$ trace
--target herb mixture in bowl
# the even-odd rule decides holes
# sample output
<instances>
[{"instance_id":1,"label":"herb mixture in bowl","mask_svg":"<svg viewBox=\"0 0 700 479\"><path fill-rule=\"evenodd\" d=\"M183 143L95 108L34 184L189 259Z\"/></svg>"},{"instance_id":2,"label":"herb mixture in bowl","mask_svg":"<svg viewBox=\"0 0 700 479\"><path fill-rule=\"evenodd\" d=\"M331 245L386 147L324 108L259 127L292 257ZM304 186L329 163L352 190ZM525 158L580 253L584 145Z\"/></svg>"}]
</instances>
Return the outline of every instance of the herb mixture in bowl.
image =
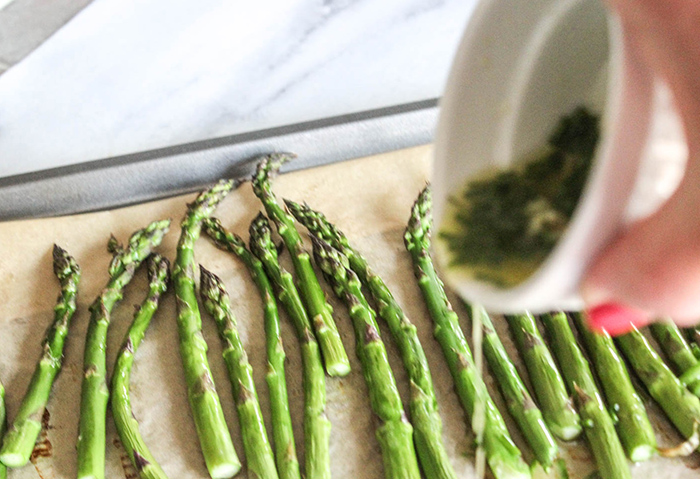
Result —
<instances>
[{"instance_id":1,"label":"herb mixture in bowl","mask_svg":"<svg viewBox=\"0 0 700 479\"><path fill-rule=\"evenodd\" d=\"M464 268L472 277L503 288L512 287L527 279L541 264L561 237L573 214L587 179L599 134L599 118L583 107L579 108L560 120L545 148L509 169L490 172L483 177L469 182L461 196L451 198L450 222L439 232L450 252L450 266Z\"/></svg>"}]
</instances>

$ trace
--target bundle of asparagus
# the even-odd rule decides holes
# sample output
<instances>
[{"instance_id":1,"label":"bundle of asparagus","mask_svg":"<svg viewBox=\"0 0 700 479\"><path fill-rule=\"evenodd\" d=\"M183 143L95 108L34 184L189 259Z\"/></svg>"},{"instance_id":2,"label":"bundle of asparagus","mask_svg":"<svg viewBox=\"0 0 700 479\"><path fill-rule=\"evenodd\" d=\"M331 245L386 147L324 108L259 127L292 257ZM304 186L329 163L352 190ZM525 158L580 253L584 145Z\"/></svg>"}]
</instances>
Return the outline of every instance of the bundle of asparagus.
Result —
<instances>
[{"instance_id":1,"label":"bundle of asparagus","mask_svg":"<svg viewBox=\"0 0 700 479\"><path fill-rule=\"evenodd\" d=\"M205 232L219 248L233 253L243 261L250 273L259 291L264 306L264 324L268 365L266 379L269 390L272 414L272 427L277 467L280 479L297 479L301 478L294 440L287 390L285 368L285 354L280 329L280 319L272 285L264 269L263 263L249 251L243 240L238 236L225 230L218 219L212 218L204 221Z\"/></svg>"},{"instance_id":2,"label":"bundle of asparagus","mask_svg":"<svg viewBox=\"0 0 700 479\"><path fill-rule=\"evenodd\" d=\"M576 340L570 327L567 316L563 313L544 314L542 320L549 336L550 341L561 368L569 390L574 396L576 405L581 416L583 428L596 461L601 479L618 479L631 478L630 470L626 460L625 454L616 432L612 419L607 410L597 387L588 363L577 344Z\"/></svg>"},{"instance_id":3,"label":"bundle of asparagus","mask_svg":"<svg viewBox=\"0 0 700 479\"><path fill-rule=\"evenodd\" d=\"M589 330L582 314L574 313L573 318L601 384L609 407L617 422L617 430L628 457L634 462L646 461L656 453L656 440L652 427L641 399L635 390L625 365L613 342L612 338L605 332L594 333Z\"/></svg>"},{"instance_id":4,"label":"bundle of asparagus","mask_svg":"<svg viewBox=\"0 0 700 479\"><path fill-rule=\"evenodd\" d=\"M357 352L369 390L372 408L380 421L376 433L382 452L386 479L419 479L420 475L413 440L413 429L405 415L393 374L388 361L386 350L380 336L373 309L368 304L361 290L361 284L356 274L347 267L347 258L323 240L312 236L314 257L337 296L345 302L355 329Z\"/></svg>"},{"instance_id":5,"label":"bundle of asparagus","mask_svg":"<svg viewBox=\"0 0 700 479\"><path fill-rule=\"evenodd\" d=\"M200 265L200 292L205 309L214 319L224 346L223 355L233 388L242 432L248 472L253 477L261 479L279 479L271 447L268 438L253 378L253 371L238 332L236 322L231 309L229 297L221 279Z\"/></svg>"},{"instance_id":6,"label":"bundle of asparagus","mask_svg":"<svg viewBox=\"0 0 700 479\"><path fill-rule=\"evenodd\" d=\"M113 307L123 297L123 290L133 277L138 266L162 240L170 225L170 220L155 221L132 235L127 246L123 248L113 236L108 243L108 248L114 255L109 268L110 279L106 286L90 307L91 315L86 340L84 355L84 377L82 383L80 417L78 441L78 479L104 479L106 434L105 429L106 413L109 396L109 392L106 381L106 356L107 332Z\"/></svg>"},{"instance_id":7,"label":"bundle of asparagus","mask_svg":"<svg viewBox=\"0 0 700 479\"><path fill-rule=\"evenodd\" d=\"M252 222L250 228L250 250L260 259L270 279L277 290L277 296L293 323L301 346L304 394L304 434L305 456L305 476L311 478L326 479L330 478L330 457L329 446L331 425L326 415L326 386L320 347L314 334L312 326L290 273L280 266L275 245L272 241L270 225L266 217L260 213Z\"/></svg>"},{"instance_id":8,"label":"bundle of asparagus","mask_svg":"<svg viewBox=\"0 0 700 479\"><path fill-rule=\"evenodd\" d=\"M303 243L294 223L294 218L290 215L279 205L271 187L270 180L279 170L282 165L294 157L287 154L272 154L262 159L259 163L252 181L253 190L257 197L261 200L269 217L276 224L277 229L292 257L295 273L299 279L298 283L300 291L320 345L326 370L329 376L346 376L350 371L350 364L332 315L332 308L327 302L311 264L309 253L304 250Z\"/></svg>"},{"instance_id":9,"label":"bundle of asparagus","mask_svg":"<svg viewBox=\"0 0 700 479\"><path fill-rule=\"evenodd\" d=\"M660 406L677 429L687 438L691 438L696 431L696 424L700 424L700 399L691 393L664 363L660 356L653 348L641 332L635 329L631 332L615 339L617 343L638 377L645 385L649 393Z\"/></svg>"},{"instance_id":10,"label":"bundle of asparagus","mask_svg":"<svg viewBox=\"0 0 700 479\"><path fill-rule=\"evenodd\" d=\"M506 402L507 408L525 437L539 463L546 469L552 465L558 454L558 447L544 421L541 411L531 397L497 334L489 316L481 306L469 305L470 315L473 320L478 315L483 326L484 344L483 348L486 359L498 382L499 388Z\"/></svg>"},{"instance_id":11,"label":"bundle of asparagus","mask_svg":"<svg viewBox=\"0 0 700 479\"><path fill-rule=\"evenodd\" d=\"M430 200L430 190L425 187L414 204L404 236L404 242L413 260L415 274L430 314L436 326L435 335L442 348L453 376L463 407L469 416L473 416L477 397L485 401L486 422L483 434L485 450L490 467L496 478L519 477L528 477L529 473L519 451L511 439L503 419L488 393L482 379L477 373L470 350L459 324L458 319L447 298L442 283L437 276L429 251L430 247L430 232L432 222ZM545 464L551 463L552 452L556 455L556 446L546 437L548 433L542 432L545 448L539 455ZM524 393L523 396L519 406L524 406ZM514 407L519 407L516 400Z\"/></svg>"},{"instance_id":12,"label":"bundle of asparagus","mask_svg":"<svg viewBox=\"0 0 700 479\"><path fill-rule=\"evenodd\" d=\"M389 288L340 230L311 208L286 200L287 212L278 203L270 188L270 178L289 156L272 154L259 163L252 185L290 253L298 279L299 292L290 273L280 266L268 219L260 213L250 226L250 251L241 238L223 229L220 222L209 217L234 184L223 181L198 196L184 217L173 276L178 310L178 330L190 404L209 474L214 478L232 477L240 467L209 369L195 289L194 245L202 226L220 248L233 252L243 261L255 282L263 301L273 441L268 441L251 371L222 280L201 268L201 302L216 321L224 346L224 357L234 389L249 475L261 478L299 479L301 474L294 441L276 296L283 304L300 340L303 369L305 477L330 479L330 422L326 415L326 384L323 357L328 374L347 375L350 366L328 304L294 223L294 217L310 231L316 262L335 294L345 303L355 331L357 352L378 424L376 430L387 478L419 478L419 464L427 478L457 478L442 440L442 424L429 366L414 324L409 321ZM631 477L626 455L634 462L650 459L658 450L661 455L690 454L700 443L700 400L693 393L700 392L699 348L671 323L656 324L650 329L674 370L670 369L639 330L616 339L588 331L582 314L571 314L578 333L577 339L564 312L542 316L549 347L541 336L534 316L525 313L508 317L509 326L528 372L532 393L525 384L484 309L474 304L466 305L474 322L481 325L485 357L511 415L538 464L565 473L553 435L569 441L584 431L594 455L601 479ZM85 351L85 375L82 388L78 461L78 478L104 478L105 414L109 391L106 384L106 337L111 312L141 262L149 257L149 289L119 352L112 379L112 413L127 454L141 477L164 478L164 473L146 446L130 409L129 378L134 356L167 285L167 260L152 254L170 225L161 220L134 234L125 248L110 239L109 250L114 254L107 286L93 303ZM484 430L475 429L495 478L530 477L530 469L513 442L504 419L489 394L431 259L430 191L426 188L415 201L404 239L422 293L463 408L470 417L484 410ZM57 246L54 250L54 268L62 289L52 325L44 342L44 351L14 422L4 436L0 462L14 466L26 463L42 426L38 419L46 406L52 383L60 369L68 325L75 310L79 270L73 259ZM678 448L658 449L650 422L618 349L649 392L688 441ZM410 383L409 420L406 416L370 300L386 323L397 346ZM0 433L4 423L4 390L0 384ZM7 475L0 464L0 479Z\"/></svg>"},{"instance_id":13,"label":"bundle of asparagus","mask_svg":"<svg viewBox=\"0 0 700 479\"><path fill-rule=\"evenodd\" d=\"M402 309L381 277L374 273L365 259L357 250L352 247L344 234L327 220L324 215L308 207L285 199L286 205L295 217L308 229L312 236L327 242L347 258L349 267L359 278L361 282L369 291L376 304L379 315L386 322L397 345L411 384L410 416L413 424L416 446L420 462L427 475L437 478L451 479L456 477L442 442L442 420L440 416L431 374L423 348L418 337L416 328L405 315Z\"/></svg>"}]
</instances>

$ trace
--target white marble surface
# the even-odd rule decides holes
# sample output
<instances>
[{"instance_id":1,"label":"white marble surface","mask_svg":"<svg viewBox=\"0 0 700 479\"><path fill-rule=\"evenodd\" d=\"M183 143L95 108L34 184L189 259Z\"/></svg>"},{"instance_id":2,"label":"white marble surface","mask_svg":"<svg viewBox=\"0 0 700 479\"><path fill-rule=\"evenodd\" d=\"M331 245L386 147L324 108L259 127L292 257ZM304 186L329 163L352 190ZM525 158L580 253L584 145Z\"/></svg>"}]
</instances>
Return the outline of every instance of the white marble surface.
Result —
<instances>
[{"instance_id":1,"label":"white marble surface","mask_svg":"<svg viewBox=\"0 0 700 479\"><path fill-rule=\"evenodd\" d=\"M14 0L0 0L0 10L11 3Z\"/></svg>"},{"instance_id":2,"label":"white marble surface","mask_svg":"<svg viewBox=\"0 0 700 479\"><path fill-rule=\"evenodd\" d=\"M217 0L96 0L32 54L0 76L0 177L144 150L440 96L455 48L476 0L270 0L258 2L224 2Z\"/></svg>"}]
</instances>

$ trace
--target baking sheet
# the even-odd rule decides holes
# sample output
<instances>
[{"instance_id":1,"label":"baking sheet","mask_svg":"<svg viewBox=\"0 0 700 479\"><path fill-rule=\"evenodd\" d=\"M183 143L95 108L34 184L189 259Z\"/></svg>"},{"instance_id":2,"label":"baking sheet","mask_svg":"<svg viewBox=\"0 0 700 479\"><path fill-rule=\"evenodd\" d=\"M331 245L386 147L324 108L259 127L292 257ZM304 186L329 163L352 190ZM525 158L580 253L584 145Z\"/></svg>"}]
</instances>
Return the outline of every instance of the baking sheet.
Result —
<instances>
[{"instance_id":1,"label":"baking sheet","mask_svg":"<svg viewBox=\"0 0 700 479\"><path fill-rule=\"evenodd\" d=\"M437 98L240 134L201 141L18 175L0 178L0 221L22 218L65 215L118 207L196 191L222 177L233 178L251 174L254 166L250 161L253 157L272 151L291 151L299 155L299 160L284 166L283 171L307 168L426 144L432 141L437 115Z\"/></svg>"},{"instance_id":2,"label":"baking sheet","mask_svg":"<svg viewBox=\"0 0 700 479\"><path fill-rule=\"evenodd\" d=\"M0 223L0 319L2 323L0 377L6 386L9 417L13 418L37 360L44 330L49 324L58 287L51 268L51 248L54 241L75 256L83 271L76 314L70 332L63 371L57 379L48 408L46 430L31 465L11 473L13 479L38 478L47 479L75 477L77 431L83 343L89 317L88 306L106 282L110 257L105 248L110 232L124 242L133 231L158 218L173 218L174 224L159 250L172 260L179 232L177 226L194 194L130 207L67 217ZM321 210L343 230L389 285L418 329L433 375L444 424L444 442L460 477L473 477L471 434L453 390L452 381L438 346L401 239L412 201L429 178L431 147L424 146L283 175L276 180L275 189L280 197L302 200ZM167 294L136 357L132 380L132 403L147 444L170 478L207 478L189 409L177 341L174 297ZM383 470L366 388L355 353L352 329L345 308L331 297L336 319L355 372L343 379L327 379L328 415L332 423L331 452L333 477L342 478L382 478ZM231 255L218 251L204 238L196 246L196 260L223 278L230 292L241 335L255 371L255 379L269 431L270 419L265 380L265 355L261 303L244 267ZM205 315L203 321L213 374L238 453L244 457L240 433L214 322ZM283 316L283 337L288 358L287 373L297 446L303 463L302 428L302 399L299 349L290 324ZM247 238L248 224L261 207L246 183L224 200L216 213L226 226ZM110 370L136 304L142 301L146 280L140 271L115 311L109 337L108 359ZM686 460L657 459L632 468L634 478L658 477L686 478L697 477L697 454ZM118 442L112 422L108 416L107 478L137 478ZM595 468L583 442L566 446L564 453L573 478L583 478ZM381 330L403 398L408 398L406 376L386 328ZM661 443L668 445L680 440L653 404L649 404ZM509 350L513 352L503 320L495 322ZM514 437L530 460L530 452L510 422ZM506 411L491 379L487 381L501 410ZM288 254L282 257L289 268Z\"/></svg>"}]
</instances>

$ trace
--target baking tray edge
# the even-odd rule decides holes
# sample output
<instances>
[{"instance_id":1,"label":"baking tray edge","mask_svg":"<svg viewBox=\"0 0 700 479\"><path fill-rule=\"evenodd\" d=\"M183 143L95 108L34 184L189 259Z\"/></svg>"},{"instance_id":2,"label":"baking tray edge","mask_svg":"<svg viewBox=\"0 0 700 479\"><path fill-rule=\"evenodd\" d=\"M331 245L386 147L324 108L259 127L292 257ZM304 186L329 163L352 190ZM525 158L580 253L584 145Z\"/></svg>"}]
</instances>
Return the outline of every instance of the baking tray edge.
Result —
<instances>
[{"instance_id":1,"label":"baking tray edge","mask_svg":"<svg viewBox=\"0 0 700 479\"><path fill-rule=\"evenodd\" d=\"M0 179L0 221L72 214L114 208L196 191L220 178L244 178L252 173L256 156L275 151L289 151L297 154L298 158L283 167L283 172L314 167L322 165L430 143L433 138L437 117L437 98L422 101L201 141L7 177Z\"/></svg>"}]
</instances>

